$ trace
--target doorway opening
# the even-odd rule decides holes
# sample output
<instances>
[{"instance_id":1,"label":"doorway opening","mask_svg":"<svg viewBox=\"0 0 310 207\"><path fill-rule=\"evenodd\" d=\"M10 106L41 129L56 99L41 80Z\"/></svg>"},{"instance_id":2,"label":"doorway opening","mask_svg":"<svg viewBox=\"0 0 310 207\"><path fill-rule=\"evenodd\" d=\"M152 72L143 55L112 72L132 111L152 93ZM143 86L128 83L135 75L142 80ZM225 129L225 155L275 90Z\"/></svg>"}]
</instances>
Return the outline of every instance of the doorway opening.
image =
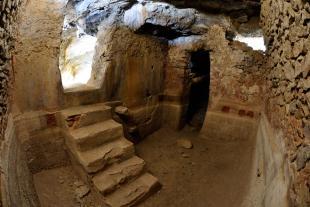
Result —
<instances>
[{"instance_id":1,"label":"doorway opening","mask_svg":"<svg viewBox=\"0 0 310 207\"><path fill-rule=\"evenodd\" d=\"M210 79L210 65L211 67L210 58L210 52L205 50L199 50L192 53L190 61L191 79L191 86L189 96L189 104L186 116L186 123L191 126L199 130L200 130L203 124L208 106L209 99Z\"/></svg>"}]
</instances>

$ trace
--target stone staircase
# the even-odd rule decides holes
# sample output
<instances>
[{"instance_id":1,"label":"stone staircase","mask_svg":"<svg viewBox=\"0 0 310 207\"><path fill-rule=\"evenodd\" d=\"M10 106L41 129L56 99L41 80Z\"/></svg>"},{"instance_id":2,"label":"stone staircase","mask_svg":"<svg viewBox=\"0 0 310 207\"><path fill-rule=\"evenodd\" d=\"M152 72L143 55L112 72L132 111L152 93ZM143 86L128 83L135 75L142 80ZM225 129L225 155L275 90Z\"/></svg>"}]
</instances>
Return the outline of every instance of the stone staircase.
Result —
<instances>
[{"instance_id":1,"label":"stone staircase","mask_svg":"<svg viewBox=\"0 0 310 207\"><path fill-rule=\"evenodd\" d=\"M102 194L107 205L113 207L123 207L132 206L142 201L159 188L159 184L157 178L146 172L145 167L145 161L135 155L134 145L123 137L123 129L122 125L114 121L111 117L111 107L101 104L81 106L66 109L61 112L62 118L62 124L65 129L66 137L66 144L73 163L76 163L81 178Z\"/></svg>"}]
</instances>

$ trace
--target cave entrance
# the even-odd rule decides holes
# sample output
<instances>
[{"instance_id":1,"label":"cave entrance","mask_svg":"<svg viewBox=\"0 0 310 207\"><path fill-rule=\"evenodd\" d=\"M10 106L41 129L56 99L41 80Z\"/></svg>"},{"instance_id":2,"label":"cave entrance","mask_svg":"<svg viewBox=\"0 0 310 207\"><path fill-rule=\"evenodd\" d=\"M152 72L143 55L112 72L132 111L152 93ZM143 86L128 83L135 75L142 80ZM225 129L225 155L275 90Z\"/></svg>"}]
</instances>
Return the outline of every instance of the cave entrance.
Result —
<instances>
[{"instance_id":1,"label":"cave entrance","mask_svg":"<svg viewBox=\"0 0 310 207\"><path fill-rule=\"evenodd\" d=\"M192 81L189 96L189 104L186 116L186 123L191 126L199 130L200 130L203 124L205 116L208 106L209 99L210 77L210 65L211 67L210 58L210 52L205 50L199 50L192 53L190 61L191 79Z\"/></svg>"}]
</instances>

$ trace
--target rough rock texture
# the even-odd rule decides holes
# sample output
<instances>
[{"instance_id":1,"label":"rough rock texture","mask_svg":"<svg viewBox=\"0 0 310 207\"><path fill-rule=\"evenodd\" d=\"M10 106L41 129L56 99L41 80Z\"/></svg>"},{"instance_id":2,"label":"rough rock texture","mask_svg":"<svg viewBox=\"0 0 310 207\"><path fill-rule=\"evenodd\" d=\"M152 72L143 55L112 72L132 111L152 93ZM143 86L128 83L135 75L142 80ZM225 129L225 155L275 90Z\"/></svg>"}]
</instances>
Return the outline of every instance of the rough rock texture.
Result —
<instances>
[{"instance_id":1,"label":"rough rock texture","mask_svg":"<svg viewBox=\"0 0 310 207\"><path fill-rule=\"evenodd\" d=\"M12 39L13 41L13 25L16 19L17 11L21 0L6 0L0 2L0 139L3 140L4 138L4 133L6 128L7 118L9 108L8 103L9 105L9 93L8 91L10 84L12 76L11 51L13 44Z\"/></svg>"},{"instance_id":2,"label":"rough rock texture","mask_svg":"<svg viewBox=\"0 0 310 207\"><path fill-rule=\"evenodd\" d=\"M264 62L264 57L262 53L248 48L245 44L238 42L230 42L225 39L225 34L222 28L215 26L208 32L207 39L208 44L211 51L211 84L210 88L211 92L211 103L216 101L216 99L224 97L228 99L249 104L257 105L259 104L261 95L264 70L261 67Z\"/></svg>"},{"instance_id":3,"label":"rough rock texture","mask_svg":"<svg viewBox=\"0 0 310 207\"><path fill-rule=\"evenodd\" d=\"M268 94L266 111L273 127L284 134L283 138L286 141L287 155L290 162L291 175L293 180L290 193L293 206L310 206L309 186L310 166L307 156L310 142L310 84L310 54L309 50L310 46L310 39L309 35L310 29L310 5L309 1L299 0L292 1L276 0L263 0L261 18L262 24L268 45L268 62L267 66L270 71L268 75L268 86L266 94Z\"/></svg>"},{"instance_id":4,"label":"rough rock texture","mask_svg":"<svg viewBox=\"0 0 310 207\"><path fill-rule=\"evenodd\" d=\"M160 3L156 3L148 1L143 1L143 4L137 4L125 12L124 17L124 22L130 29L143 33L145 29L147 33L151 30L146 27L159 27L163 29L167 29L162 33L168 33L169 36L169 29L175 32L171 39L177 38L179 36L187 36L197 34L202 34L206 33L211 25L217 24L227 28L231 26L228 18L224 16L220 15L208 15L201 13L194 9L179 9L169 4Z\"/></svg>"},{"instance_id":5,"label":"rough rock texture","mask_svg":"<svg viewBox=\"0 0 310 207\"><path fill-rule=\"evenodd\" d=\"M67 15L69 14L68 22L74 23L71 25L77 25L81 27L87 34L95 36L97 33L102 22L106 25L116 24L120 22L125 11L128 9L137 2L133 0L111 0L101 1L99 0L85 1L69 0L66 11ZM76 10L73 12L72 10Z\"/></svg>"}]
</instances>

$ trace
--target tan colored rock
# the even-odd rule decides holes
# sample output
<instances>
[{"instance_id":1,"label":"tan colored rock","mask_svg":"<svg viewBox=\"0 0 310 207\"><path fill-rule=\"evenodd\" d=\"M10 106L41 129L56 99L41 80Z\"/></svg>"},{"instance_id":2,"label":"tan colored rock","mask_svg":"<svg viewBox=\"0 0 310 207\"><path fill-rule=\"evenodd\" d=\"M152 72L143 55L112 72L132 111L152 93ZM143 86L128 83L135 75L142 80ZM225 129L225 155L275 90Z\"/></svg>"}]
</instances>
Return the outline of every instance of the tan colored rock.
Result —
<instances>
[{"instance_id":1,"label":"tan colored rock","mask_svg":"<svg viewBox=\"0 0 310 207\"><path fill-rule=\"evenodd\" d=\"M288 80L293 80L295 77L295 72L293 66L292 67L291 63L286 63L284 67L282 68L284 68L284 72L285 76Z\"/></svg>"},{"instance_id":2,"label":"tan colored rock","mask_svg":"<svg viewBox=\"0 0 310 207\"><path fill-rule=\"evenodd\" d=\"M159 189L160 186L157 179L153 176L149 174L146 173L139 177L138 179L131 183L125 186L119 190L115 192L110 195L105 197L105 201L109 206L114 207L126 207L133 206L140 201L147 198L150 194Z\"/></svg>"},{"instance_id":3,"label":"tan colored rock","mask_svg":"<svg viewBox=\"0 0 310 207\"><path fill-rule=\"evenodd\" d=\"M297 156L297 170L300 170L304 168L309 160L310 160L310 146L306 146L308 147L300 147L302 148L298 151Z\"/></svg>"},{"instance_id":4,"label":"tan colored rock","mask_svg":"<svg viewBox=\"0 0 310 207\"><path fill-rule=\"evenodd\" d=\"M77 187L75 190L75 194L77 198L82 198L86 196L90 191L89 187L85 185L84 185Z\"/></svg>"},{"instance_id":5,"label":"tan colored rock","mask_svg":"<svg viewBox=\"0 0 310 207\"><path fill-rule=\"evenodd\" d=\"M127 107L121 106L119 106L115 108L115 113L119 115L121 115L128 116L129 114L129 109Z\"/></svg>"},{"instance_id":6,"label":"tan colored rock","mask_svg":"<svg viewBox=\"0 0 310 207\"><path fill-rule=\"evenodd\" d=\"M193 145L191 141L187 139L181 139L177 140L177 142L178 146L186 149L192 149L193 147Z\"/></svg>"},{"instance_id":7,"label":"tan colored rock","mask_svg":"<svg viewBox=\"0 0 310 207\"><path fill-rule=\"evenodd\" d=\"M295 43L293 49L293 57L298 57L303 50L304 46L304 42L302 38L301 40L300 40L296 42Z\"/></svg>"},{"instance_id":8,"label":"tan colored rock","mask_svg":"<svg viewBox=\"0 0 310 207\"><path fill-rule=\"evenodd\" d=\"M105 170L102 172L98 173L94 176L92 180L94 185L99 192L103 194L105 194L110 193L114 191L122 185L132 180L140 175L143 171L145 164L144 160L141 159L135 156L131 158L120 163L118 163Z\"/></svg>"}]
</instances>

